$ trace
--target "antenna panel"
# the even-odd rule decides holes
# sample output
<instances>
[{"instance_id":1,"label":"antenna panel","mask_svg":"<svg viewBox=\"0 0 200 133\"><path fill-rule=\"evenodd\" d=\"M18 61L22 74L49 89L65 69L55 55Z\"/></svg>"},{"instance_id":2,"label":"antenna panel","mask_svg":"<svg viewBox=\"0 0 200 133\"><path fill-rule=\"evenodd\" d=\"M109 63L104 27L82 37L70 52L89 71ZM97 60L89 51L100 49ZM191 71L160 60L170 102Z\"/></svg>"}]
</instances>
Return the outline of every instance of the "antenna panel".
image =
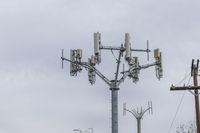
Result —
<instances>
[{"instance_id":1,"label":"antenna panel","mask_svg":"<svg viewBox=\"0 0 200 133\"><path fill-rule=\"evenodd\" d=\"M156 73L156 77L160 80L161 77L162 79L163 75L162 61L162 54L159 49L155 49L154 52L154 57L156 61L156 67L155 65Z\"/></svg>"},{"instance_id":2,"label":"antenna panel","mask_svg":"<svg viewBox=\"0 0 200 133\"><path fill-rule=\"evenodd\" d=\"M154 58L158 59L159 57L160 59L160 50L159 49L155 49L154 52Z\"/></svg>"},{"instance_id":3,"label":"antenna panel","mask_svg":"<svg viewBox=\"0 0 200 133\"><path fill-rule=\"evenodd\" d=\"M93 85L95 83L96 79L96 74L93 70L89 69L91 70L88 70L88 78L89 82Z\"/></svg>"},{"instance_id":4,"label":"antenna panel","mask_svg":"<svg viewBox=\"0 0 200 133\"><path fill-rule=\"evenodd\" d=\"M79 59L83 58L82 57L82 49L77 49L76 52L76 57Z\"/></svg>"},{"instance_id":5,"label":"antenna panel","mask_svg":"<svg viewBox=\"0 0 200 133\"><path fill-rule=\"evenodd\" d=\"M94 51L95 55L98 55L100 52L101 39L101 35L98 31L97 33L94 33Z\"/></svg>"},{"instance_id":6,"label":"antenna panel","mask_svg":"<svg viewBox=\"0 0 200 133\"><path fill-rule=\"evenodd\" d=\"M162 53L160 51L160 61L159 74L160 78L164 77L163 76L163 72L162 61Z\"/></svg>"},{"instance_id":7,"label":"antenna panel","mask_svg":"<svg viewBox=\"0 0 200 133\"><path fill-rule=\"evenodd\" d=\"M70 62L70 74L71 76L75 76L75 72L73 71L75 71L75 67L74 63ZM70 59L71 61L75 61L74 52L74 50L70 50Z\"/></svg>"},{"instance_id":8,"label":"antenna panel","mask_svg":"<svg viewBox=\"0 0 200 133\"><path fill-rule=\"evenodd\" d=\"M162 62L162 55L160 51L160 57L158 59L158 63L159 63L156 67L156 72L157 70L156 74L157 72L157 78L159 79L163 77L163 73Z\"/></svg>"},{"instance_id":9,"label":"antenna panel","mask_svg":"<svg viewBox=\"0 0 200 133\"><path fill-rule=\"evenodd\" d=\"M80 72L82 69L80 65L78 63L82 62L81 61L82 55L82 50L80 49L76 49L78 50L70 50L70 60L73 62L70 62L70 75L73 76L77 76L77 72Z\"/></svg>"},{"instance_id":10,"label":"antenna panel","mask_svg":"<svg viewBox=\"0 0 200 133\"><path fill-rule=\"evenodd\" d=\"M149 46L149 41L147 39L147 61L149 61L149 51L150 53Z\"/></svg>"},{"instance_id":11,"label":"antenna panel","mask_svg":"<svg viewBox=\"0 0 200 133\"><path fill-rule=\"evenodd\" d=\"M90 60L90 64L94 66L95 64L96 66L96 59L94 55L92 55Z\"/></svg>"},{"instance_id":12,"label":"antenna panel","mask_svg":"<svg viewBox=\"0 0 200 133\"><path fill-rule=\"evenodd\" d=\"M88 78L89 82L93 85L96 81L96 74L94 70L89 68L88 71ZM94 66L95 64L94 60L95 61L93 54L91 58L91 60L89 57L88 61L90 65Z\"/></svg>"},{"instance_id":13,"label":"antenna panel","mask_svg":"<svg viewBox=\"0 0 200 133\"><path fill-rule=\"evenodd\" d=\"M129 65L130 71L129 77L132 78L134 83L136 83L139 79L139 72L140 72L138 68L139 68L139 66L138 57L131 57L129 61Z\"/></svg>"}]
</instances>

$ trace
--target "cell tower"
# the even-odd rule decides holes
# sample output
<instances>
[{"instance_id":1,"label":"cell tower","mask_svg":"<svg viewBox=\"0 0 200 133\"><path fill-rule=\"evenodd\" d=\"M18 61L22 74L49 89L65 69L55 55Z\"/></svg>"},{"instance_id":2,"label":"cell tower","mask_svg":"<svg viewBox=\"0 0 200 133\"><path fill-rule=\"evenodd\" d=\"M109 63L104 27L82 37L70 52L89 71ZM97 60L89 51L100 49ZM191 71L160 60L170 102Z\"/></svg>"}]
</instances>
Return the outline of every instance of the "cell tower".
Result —
<instances>
[{"instance_id":1,"label":"cell tower","mask_svg":"<svg viewBox=\"0 0 200 133\"><path fill-rule=\"evenodd\" d=\"M125 42L118 47L108 46L103 46L102 42L101 41L101 35L98 31L97 33L94 33L94 55L91 56L88 60L88 62L83 62L82 59L82 50L80 49L71 50L70 55L70 59L68 59L63 56L64 52L64 50L62 50L62 54L61 58L62 62L62 69L63 67L63 62L66 61L70 62L70 75L73 76L77 76L77 73L82 71L82 68L86 68L88 72L88 77L90 84L94 84L96 80L96 75L100 77L109 87L111 91L111 97L112 119L112 133L118 133L118 93L120 84L128 77L130 77L133 81L135 84L139 79L139 77L138 77L140 70L145 69L152 66L155 66L156 74L156 76L159 80L163 75L162 62L162 58L161 53L159 49L155 49L154 52L155 62L148 64L144 65L140 65L137 57L132 56L132 51L139 52L145 52L147 53L147 57L149 60L149 52L151 52L149 49L148 40L147 43L147 49L144 50L140 49L132 49L131 46L130 37L129 33L125 33ZM101 55L101 51L103 50L110 50L113 54L113 51L118 51L119 53L118 58L116 63L117 63L115 75L114 79L110 80L99 71L95 66L100 64L102 62ZM120 67L121 59L123 55L124 52L125 54L125 61L126 61L128 65L128 69L124 71L124 67L120 73ZM119 74L121 74L121 76L119 79Z\"/></svg>"},{"instance_id":2,"label":"cell tower","mask_svg":"<svg viewBox=\"0 0 200 133\"><path fill-rule=\"evenodd\" d=\"M142 106L139 111L138 107L136 111L136 109L130 110L126 108L126 103L123 104L123 115L125 116L127 111L128 112L130 113L136 118L137 122L137 133L141 133L141 121L144 115L147 111L152 114L153 113L152 102L148 102L148 108L147 109L143 109Z\"/></svg>"}]
</instances>

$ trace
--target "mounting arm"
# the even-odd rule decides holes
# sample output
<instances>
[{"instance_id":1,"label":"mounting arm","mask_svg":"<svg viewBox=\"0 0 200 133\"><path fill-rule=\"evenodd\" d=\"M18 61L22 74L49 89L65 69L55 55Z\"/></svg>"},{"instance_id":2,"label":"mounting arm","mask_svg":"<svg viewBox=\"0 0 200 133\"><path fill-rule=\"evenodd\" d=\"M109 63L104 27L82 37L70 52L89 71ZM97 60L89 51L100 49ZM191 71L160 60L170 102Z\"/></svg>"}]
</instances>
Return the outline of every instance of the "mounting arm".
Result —
<instances>
[{"instance_id":1,"label":"mounting arm","mask_svg":"<svg viewBox=\"0 0 200 133\"><path fill-rule=\"evenodd\" d=\"M123 75L120 79L118 83L119 86L128 76L129 76L132 71L135 71L148 68L152 66L155 66L160 64L161 63L157 61L155 62L150 64L142 65L140 67L140 65L137 67L133 66L129 68L129 70L123 72L122 71Z\"/></svg>"},{"instance_id":2,"label":"mounting arm","mask_svg":"<svg viewBox=\"0 0 200 133\"><path fill-rule=\"evenodd\" d=\"M62 57L61 56L62 61L67 61L72 63L75 64L79 65L87 69L91 69L104 81L110 86L111 84L110 80L108 79L99 71L93 66L89 65L90 64L86 62L82 62L72 61L66 58Z\"/></svg>"}]
</instances>

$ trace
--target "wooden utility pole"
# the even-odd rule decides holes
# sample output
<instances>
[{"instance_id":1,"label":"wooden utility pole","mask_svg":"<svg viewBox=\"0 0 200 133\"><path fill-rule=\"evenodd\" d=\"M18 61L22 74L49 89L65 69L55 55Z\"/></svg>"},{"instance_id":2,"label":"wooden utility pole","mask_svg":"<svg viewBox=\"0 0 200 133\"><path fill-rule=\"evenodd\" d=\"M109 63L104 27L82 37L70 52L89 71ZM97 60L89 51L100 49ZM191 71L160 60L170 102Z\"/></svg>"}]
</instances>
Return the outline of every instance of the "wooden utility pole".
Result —
<instances>
[{"instance_id":1,"label":"wooden utility pole","mask_svg":"<svg viewBox=\"0 0 200 133\"><path fill-rule=\"evenodd\" d=\"M172 85L170 89L171 91L180 90L194 90L195 106L196 115L196 119L197 133L200 133L200 121L199 106L199 96L198 89L200 89L200 86L198 86L198 78L197 80L198 74L199 60L197 60L197 65L194 65L194 59L192 60L191 71L191 76L193 76L193 80L194 86L190 86L176 87Z\"/></svg>"}]
</instances>

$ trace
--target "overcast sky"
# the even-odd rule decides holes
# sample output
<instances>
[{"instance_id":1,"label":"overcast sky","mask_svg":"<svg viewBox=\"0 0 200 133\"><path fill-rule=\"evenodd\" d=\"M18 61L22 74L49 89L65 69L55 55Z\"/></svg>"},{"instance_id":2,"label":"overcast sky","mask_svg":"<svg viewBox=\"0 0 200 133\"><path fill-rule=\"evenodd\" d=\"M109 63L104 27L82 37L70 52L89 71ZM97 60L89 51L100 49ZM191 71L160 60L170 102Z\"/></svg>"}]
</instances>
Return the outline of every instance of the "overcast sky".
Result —
<instances>
[{"instance_id":1,"label":"overcast sky","mask_svg":"<svg viewBox=\"0 0 200 133\"><path fill-rule=\"evenodd\" d=\"M165 1L155 0L46 0L1 0L0 3L0 133L72 133L74 129L79 128L83 130L90 128L94 128L94 133L111 133L111 118L110 93L109 88L99 77L93 87L89 84L86 70L82 71L77 77L71 77L69 73L69 64L65 62L65 67L62 71L60 57L62 48L65 48L65 57L69 58L70 49L83 48L83 60L87 61L87 59L93 52L93 32L101 32L102 36L102 41L103 45L120 46L124 41L124 33L130 33L131 37L132 48L146 49L146 40L149 40L151 49L160 48L163 53L163 61L164 77L159 81L156 79L154 67L141 71L139 76L140 80L136 85L129 78L120 86L119 97L119 133L127 133L136 132L136 119L129 114L122 116L122 106L123 102L127 102L127 108L131 109L141 107L146 108L149 100L153 102L153 115L145 114L142 123L142 132L159 133L168 133L171 124L184 91L176 92L170 92L170 88L171 84L180 85L187 84L190 77L178 84L190 71L191 59L199 59L200 39L200 19L199 15L200 9L200 2L197 0L169 0ZM192 94L186 91L178 113L173 125L170 133L173 133L180 124L186 124L191 121L195 121L194 102L194 98ZM115 61L110 51L102 51L102 64L97 67L103 73L110 78L114 77ZM139 57L140 64L147 64L146 53L133 53L132 54ZM152 52L149 63L154 61ZM192 79L188 84L192 84Z\"/></svg>"}]
</instances>

